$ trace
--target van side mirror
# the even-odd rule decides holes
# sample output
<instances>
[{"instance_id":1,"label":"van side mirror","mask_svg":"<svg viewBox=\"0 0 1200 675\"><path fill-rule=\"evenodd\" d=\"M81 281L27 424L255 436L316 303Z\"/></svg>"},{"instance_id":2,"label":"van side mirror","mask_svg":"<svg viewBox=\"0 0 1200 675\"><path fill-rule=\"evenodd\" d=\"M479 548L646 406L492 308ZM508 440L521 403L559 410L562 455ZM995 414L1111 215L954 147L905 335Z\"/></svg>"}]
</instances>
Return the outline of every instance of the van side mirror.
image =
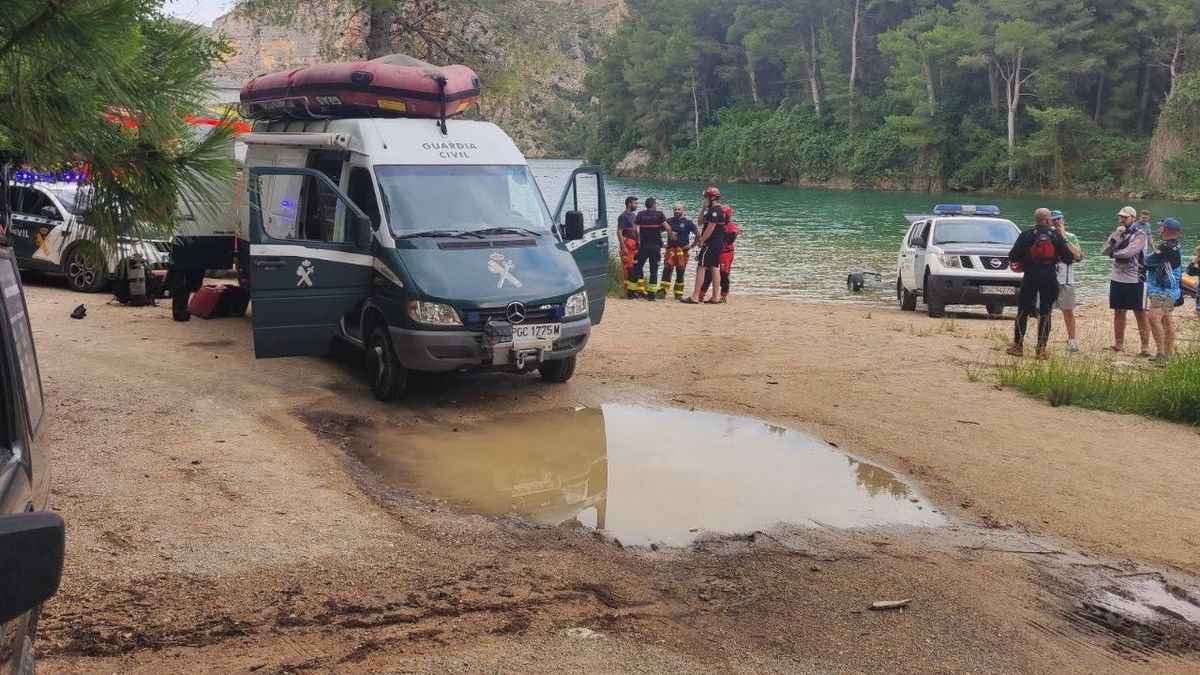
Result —
<instances>
[{"instance_id":1,"label":"van side mirror","mask_svg":"<svg viewBox=\"0 0 1200 675\"><path fill-rule=\"evenodd\" d=\"M354 218L355 236L355 241L358 248L362 249L369 248L374 230L373 222L367 217L360 217L356 215Z\"/></svg>"},{"instance_id":2,"label":"van side mirror","mask_svg":"<svg viewBox=\"0 0 1200 675\"><path fill-rule=\"evenodd\" d=\"M51 220L63 220L57 208L52 205L42 206L39 212L39 215L44 218Z\"/></svg>"},{"instance_id":3,"label":"van side mirror","mask_svg":"<svg viewBox=\"0 0 1200 675\"><path fill-rule=\"evenodd\" d=\"M0 569L4 570L0 577L0 625L8 622L46 601L57 592L62 574L65 546L65 528L62 518L56 513L44 511L0 517Z\"/></svg>"},{"instance_id":4,"label":"van side mirror","mask_svg":"<svg viewBox=\"0 0 1200 675\"><path fill-rule=\"evenodd\" d=\"M577 241L582 239L584 234L584 216L582 212L576 210L572 210L565 213L565 221L563 227L563 239L566 241Z\"/></svg>"}]
</instances>

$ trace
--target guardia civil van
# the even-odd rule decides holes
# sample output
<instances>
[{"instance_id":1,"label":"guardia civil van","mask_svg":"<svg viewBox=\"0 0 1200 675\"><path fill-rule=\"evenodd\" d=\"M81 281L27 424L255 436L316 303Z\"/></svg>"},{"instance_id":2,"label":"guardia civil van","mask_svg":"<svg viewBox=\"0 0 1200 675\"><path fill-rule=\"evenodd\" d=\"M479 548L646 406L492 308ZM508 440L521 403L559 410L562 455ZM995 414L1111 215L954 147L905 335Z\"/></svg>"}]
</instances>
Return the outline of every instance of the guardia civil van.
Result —
<instances>
[{"instance_id":1,"label":"guardia civil van","mask_svg":"<svg viewBox=\"0 0 1200 675\"><path fill-rule=\"evenodd\" d=\"M326 354L337 339L364 349L366 377L375 396L386 401L401 396L411 371L444 372L491 370L538 373L550 383L570 379L593 326L601 321L608 281L607 221L603 174L598 167L580 167L571 175L553 211L548 208L525 158L510 138L495 125L481 121L365 118L310 121L259 121L241 139L247 146L239 220L239 271L241 284L250 286L255 354L260 358Z\"/></svg>"}]
</instances>

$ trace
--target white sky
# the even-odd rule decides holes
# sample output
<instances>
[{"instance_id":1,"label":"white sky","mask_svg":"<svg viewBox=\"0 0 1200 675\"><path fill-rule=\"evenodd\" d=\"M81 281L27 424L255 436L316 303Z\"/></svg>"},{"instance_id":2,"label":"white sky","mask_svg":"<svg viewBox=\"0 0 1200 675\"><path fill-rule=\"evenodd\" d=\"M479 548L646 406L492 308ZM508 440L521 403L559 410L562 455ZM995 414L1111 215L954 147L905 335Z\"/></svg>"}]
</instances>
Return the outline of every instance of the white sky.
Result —
<instances>
[{"instance_id":1,"label":"white sky","mask_svg":"<svg viewBox=\"0 0 1200 675\"><path fill-rule=\"evenodd\" d=\"M163 6L164 11L170 15L196 23L210 26L214 19L227 12L232 8L235 0L166 0Z\"/></svg>"}]
</instances>

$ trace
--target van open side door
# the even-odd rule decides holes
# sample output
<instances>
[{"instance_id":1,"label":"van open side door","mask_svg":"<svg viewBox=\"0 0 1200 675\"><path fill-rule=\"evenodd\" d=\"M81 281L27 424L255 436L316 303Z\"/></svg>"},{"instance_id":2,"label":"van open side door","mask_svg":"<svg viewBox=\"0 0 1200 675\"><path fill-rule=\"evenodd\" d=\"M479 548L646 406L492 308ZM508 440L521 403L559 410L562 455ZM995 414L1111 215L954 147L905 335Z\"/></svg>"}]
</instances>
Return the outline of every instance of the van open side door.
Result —
<instances>
[{"instance_id":1,"label":"van open side door","mask_svg":"<svg viewBox=\"0 0 1200 675\"><path fill-rule=\"evenodd\" d=\"M360 306L371 292L373 261L371 246L373 231L369 218L326 176L315 169L299 168L257 167L249 169L247 192L249 212L250 278L255 356L261 358L328 354L340 322Z\"/></svg>"},{"instance_id":2,"label":"van open side door","mask_svg":"<svg viewBox=\"0 0 1200 675\"><path fill-rule=\"evenodd\" d=\"M567 246L575 259L584 278L589 301L591 323L595 325L601 323L609 282L609 250L606 199L603 174L600 166L582 166L573 171L565 187L554 214L554 222L561 229L565 222L566 212L578 211L583 214L585 227L582 239L567 242Z\"/></svg>"}]
</instances>

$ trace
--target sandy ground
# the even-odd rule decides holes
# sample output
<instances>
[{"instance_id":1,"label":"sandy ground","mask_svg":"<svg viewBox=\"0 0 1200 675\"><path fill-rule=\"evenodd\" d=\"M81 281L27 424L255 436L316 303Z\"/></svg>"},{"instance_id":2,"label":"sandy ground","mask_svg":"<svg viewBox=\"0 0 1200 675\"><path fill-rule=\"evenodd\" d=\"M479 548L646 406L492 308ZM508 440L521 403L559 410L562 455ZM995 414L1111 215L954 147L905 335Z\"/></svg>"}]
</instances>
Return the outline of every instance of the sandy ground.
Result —
<instances>
[{"instance_id":1,"label":"sandy ground","mask_svg":"<svg viewBox=\"0 0 1200 675\"><path fill-rule=\"evenodd\" d=\"M1157 565L1183 585L1200 570L1200 444L1193 429L1136 417L1052 407L994 384L994 368L1012 323L962 317L940 321L888 308L804 305L744 299L717 308L614 300L570 384L552 387L532 377L498 375L455 377L426 382L408 402L386 405L371 399L352 356L255 361L246 319L174 324L167 308L124 309L90 296L85 321L66 318L81 297L38 278L26 286L50 411L41 437L54 451L52 504L69 522L69 551L62 591L46 608L38 648L44 673L307 672L633 672L657 673L994 672L1196 672L1200 667L1200 633L1109 629L1089 619L1081 589L1095 569L1119 576ZM634 551L590 531L460 515L384 486L344 451L362 425L452 425L552 407L668 401L686 407L751 415L814 434L893 470L917 486L957 523L943 532L788 530L710 541L688 550ZM1105 310L1087 309L1083 336L1090 351L1104 345ZM864 612L872 600L914 598L905 612Z\"/></svg>"}]
</instances>

